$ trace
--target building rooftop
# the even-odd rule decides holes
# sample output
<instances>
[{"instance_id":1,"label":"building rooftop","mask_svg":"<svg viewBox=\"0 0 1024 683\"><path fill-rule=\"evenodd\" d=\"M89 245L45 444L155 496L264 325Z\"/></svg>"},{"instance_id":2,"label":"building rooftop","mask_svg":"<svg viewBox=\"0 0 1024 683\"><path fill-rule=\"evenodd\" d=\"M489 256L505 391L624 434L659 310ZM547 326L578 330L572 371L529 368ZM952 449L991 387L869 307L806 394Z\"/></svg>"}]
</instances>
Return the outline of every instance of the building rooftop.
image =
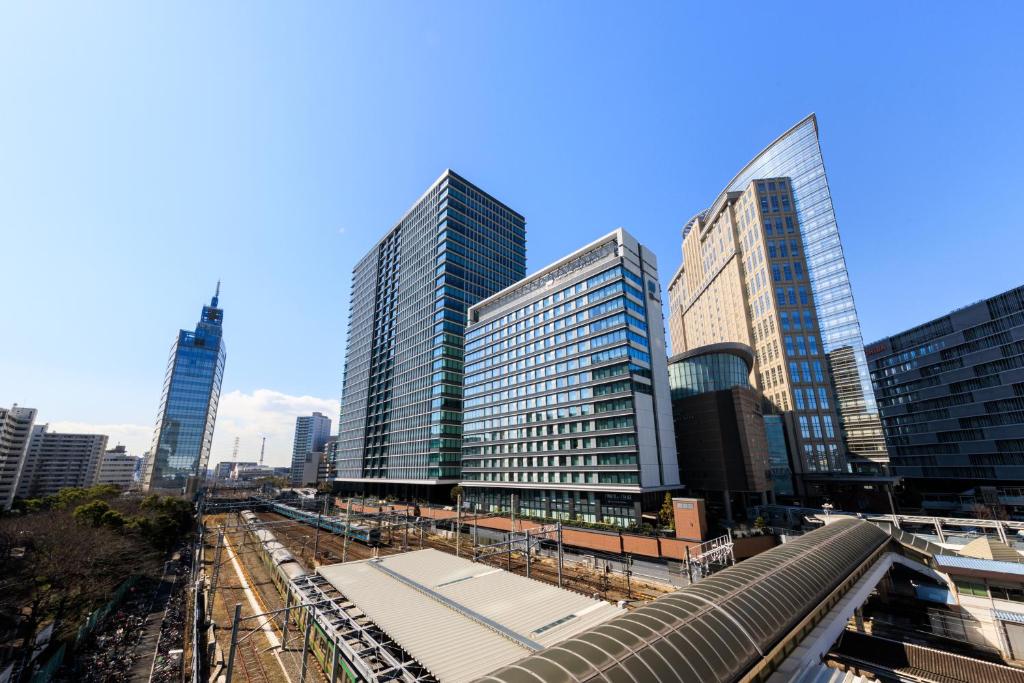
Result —
<instances>
[{"instance_id":1,"label":"building rooftop","mask_svg":"<svg viewBox=\"0 0 1024 683\"><path fill-rule=\"evenodd\" d=\"M440 681L470 681L605 622L624 612L611 604L431 549L426 549L378 559L319 567L318 572Z\"/></svg>"},{"instance_id":2,"label":"building rooftop","mask_svg":"<svg viewBox=\"0 0 1024 683\"><path fill-rule=\"evenodd\" d=\"M1024 560L1024 556L1002 541L986 536L982 536L961 547L958 553L966 557L1020 563Z\"/></svg>"},{"instance_id":3,"label":"building rooftop","mask_svg":"<svg viewBox=\"0 0 1024 683\"><path fill-rule=\"evenodd\" d=\"M936 569L943 572L961 575L972 575L982 577L998 578L998 576L1017 577L1024 577L1024 563L1014 562L949 555L935 555L934 560Z\"/></svg>"}]
</instances>

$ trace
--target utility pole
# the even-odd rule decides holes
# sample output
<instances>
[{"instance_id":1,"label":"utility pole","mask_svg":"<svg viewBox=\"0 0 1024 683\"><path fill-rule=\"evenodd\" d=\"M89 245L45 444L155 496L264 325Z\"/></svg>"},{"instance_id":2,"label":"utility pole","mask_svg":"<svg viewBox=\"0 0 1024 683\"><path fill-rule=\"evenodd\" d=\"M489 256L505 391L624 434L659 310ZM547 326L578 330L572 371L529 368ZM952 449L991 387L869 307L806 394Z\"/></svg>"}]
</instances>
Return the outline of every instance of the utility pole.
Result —
<instances>
[{"instance_id":1,"label":"utility pole","mask_svg":"<svg viewBox=\"0 0 1024 683\"><path fill-rule=\"evenodd\" d=\"M313 619L313 607L307 607L306 623L303 644L301 669L299 683L305 683L306 676L309 645L310 631Z\"/></svg>"},{"instance_id":2,"label":"utility pole","mask_svg":"<svg viewBox=\"0 0 1024 683\"><path fill-rule=\"evenodd\" d=\"M233 666L237 647L237 640L239 625L241 618L241 603L236 603L235 608L232 626L229 654L226 671L226 683L232 683Z\"/></svg>"},{"instance_id":3,"label":"utility pole","mask_svg":"<svg viewBox=\"0 0 1024 683\"><path fill-rule=\"evenodd\" d=\"M282 635L281 652L286 651L286 647L288 635L289 620L292 597L291 591L286 591L286 603L284 613L284 618L282 628Z\"/></svg>"},{"instance_id":4,"label":"utility pole","mask_svg":"<svg viewBox=\"0 0 1024 683\"><path fill-rule=\"evenodd\" d=\"M525 542L526 558L526 577L530 579L531 571L531 553L530 540L531 536L528 528L525 533L525 537L526 543Z\"/></svg>"},{"instance_id":5,"label":"utility pole","mask_svg":"<svg viewBox=\"0 0 1024 683\"><path fill-rule=\"evenodd\" d=\"M345 523L345 532L343 538L342 563L346 562L347 554L347 550L350 533L350 521L352 502L351 496L347 501Z\"/></svg>"},{"instance_id":6,"label":"utility pole","mask_svg":"<svg viewBox=\"0 0 1024 683\"><path fill-rule=\"evenodd\" d=\"M456 520L457 518L456 529L456 556L460 557L461 523L462 497L460 493L457 497L457 513Z\"/></svg>"},{"instance_id":7,"label":"utility pole","mask_svg":"<svg viewBox=\"0 0 1024 683\"><path fill-rule=\"evenodd\" d=\"M215 552L213 571L211 579L210 594L210 618L212 621L213 615L213 606L215 601L217 585L220 570L222 545L224 545L224 531L220 530L217 537L217 544Z\"/></svg>"},{"instance_id":8,"label":"utility pole","mask_svg":"<svg viewBox=\"0 0 1024 683\"><path fill-rule=\"evenodd\" d=\"M557 561L558 585L561 589L563 579L562 575L563 571L563 554L562 531L562 524L560 520L556 523L557 541Z\"/></svg>"},{"instance_id":9,"label":"utility pole","mask_svg":"<svg viewBox=\"0 0 1024 683\"><path fill-rule=\"evenodd\" d=\"M510 494L510 510L511 530L514 534L515 528L515 501L516 497L515 494Z\"/></svg>"},{"instance_id":10,"label":"utility pole","mask_svg":"<svg viewBox=\"0 0 1024 683\"><path fill-rule=\"evenodd\" d=\"M473 521L473 534L472 538L473 544L473 561L476 562L479 545L478 530L479 502L475 506Z\"/></svg>"},{"instance_id":11,"label":"utility pole","mask_svg":"<svg viewBox=\"0 0 1024 683\"><path fill-rule=\"evenodd\" d=\"M321 512L318 510L313 553L313 564L312 568L315 572L317 565L317 561L318 545L321 522Z\"/></svg>"}]
</instances>

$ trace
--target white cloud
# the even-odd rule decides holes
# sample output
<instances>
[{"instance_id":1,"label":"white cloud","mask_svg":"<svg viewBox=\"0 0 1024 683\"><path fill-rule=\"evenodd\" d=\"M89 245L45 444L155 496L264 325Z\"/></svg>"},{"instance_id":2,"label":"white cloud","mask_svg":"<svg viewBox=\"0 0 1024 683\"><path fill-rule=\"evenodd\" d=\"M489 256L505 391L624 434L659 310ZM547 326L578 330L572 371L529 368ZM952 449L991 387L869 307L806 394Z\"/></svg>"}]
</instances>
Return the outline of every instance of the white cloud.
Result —
<instances>
[{"instance_id":1,"label":"white cloud","mask_svg":"<svg viewBox=\"0 0 1024 683\"><path fill-rule=\"evenodd\" d=\"M48 422L50 431L72 433L106 434L108 438L108 448L112 448L119 443L125 445L129 453L135 455L141 455L150 448L155 428L151 425L121 424L97 424L69 421Z\"/></svg>"},{"instance_id":2,"label":"white cloud","mask_svg":"<svg viewBox=\"0 0 1024 683\"><path fill-rule=\"evenodd\" d=\"M267 435L265 463L272 466L281 466L290 464L295 422L297 416L319 412L331 418L332 430L336 432L339 404L336 399L326 399L310 396L294 396L268 389L258 389L251 393L236 391L222 394L219 406L213 446L210 460L211 465L219 461L231 459L235 437L239 438L239 459L258 461L262 433Z\"/></svg>"},{"instance_id":3,"label":"white cloud","mask_svg":"<svg viewBox=\"0 0 1024 683\"><path fill-rule=\"evenodd\" d=\"M239 437L239 459L258 461L262 434L267 435L265 464L273 466L282 466L290 463L296 416L320 412L332 419L332 432L337 430L339 404L336 399L326 399L310 396L293 396L269 389L258 389L250 393L232 391L221 395L210 462L210 466L220 461L231 459L235 438ZM108 434L110 447L120 442L125 445L130 453L141 455L151 447L154 426L127 424L95 424L69 421L49 423L52 431Z\"/></svg>"}]
</instances>

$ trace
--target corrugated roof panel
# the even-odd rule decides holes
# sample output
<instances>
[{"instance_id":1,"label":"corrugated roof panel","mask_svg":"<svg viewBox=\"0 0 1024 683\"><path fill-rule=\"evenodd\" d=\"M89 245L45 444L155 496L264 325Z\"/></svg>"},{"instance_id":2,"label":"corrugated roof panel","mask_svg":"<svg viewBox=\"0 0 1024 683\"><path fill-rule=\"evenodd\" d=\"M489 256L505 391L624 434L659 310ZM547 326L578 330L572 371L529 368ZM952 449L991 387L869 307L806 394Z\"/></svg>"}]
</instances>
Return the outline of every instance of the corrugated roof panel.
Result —
<instances>
[{"instance_id":1,"label":"corrugated roof panel","mask_svg":"<svg viewBox=\"0 0 1024 683\"><path fill-rule=\"evenodd\" d=\"M319 572L422 665L442 681L468 681L534 653L533 647L546 647L607 621L624 611L608 603L430 549L372 560L319 567Z\"/></svg>"},{"instance_id":2,"label":"corrugated roof panel","mask_svg":"<svg viewBox=\"0 0 1024 683\"><path fill-rule=\"evenodd\" d=\"M1006 562L998 560L992 560L969 557L946 555L940 555L933 557L938 568L956 568L1024 576L1024 564L1013 562Z\"/></svg>"},{"instance_id":3,"label":"corrugated roof panel","mask_svg":"<svg viewBox=\"0 0 1024 683\"><path fill-rule=\"evenodd\" d=\"M1024 624L1024 613L1019 613L1000 610L993 610L993 613L996 618L1002 621L1008 621L1010 622Z\"/></svg>"}]
</instances>

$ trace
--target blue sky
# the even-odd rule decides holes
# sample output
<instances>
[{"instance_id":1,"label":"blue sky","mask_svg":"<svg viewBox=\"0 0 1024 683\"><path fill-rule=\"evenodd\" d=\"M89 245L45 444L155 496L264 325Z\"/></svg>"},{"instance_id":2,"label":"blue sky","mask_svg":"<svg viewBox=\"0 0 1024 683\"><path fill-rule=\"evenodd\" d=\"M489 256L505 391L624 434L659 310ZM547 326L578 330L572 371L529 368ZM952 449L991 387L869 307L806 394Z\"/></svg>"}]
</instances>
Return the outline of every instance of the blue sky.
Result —
<instances>
[{"instance_id":1,"label":"blue sky","mask_svg":"<svg viewBox=\"0 0 1024 683\"><path fill-rule=\"evenodd\" d=\"M526 215L530 271L621 225L655 250L666 280L680 261L679 228L716 195L742 164L809 111L818 113L823 150L865 342L1024 282L1020 199L1024 178L1024 41L1020 40L1024 6L1018 3L733 3L492 2L236 3L3 3L0 19L0 277L5 295L5 328L0 338L0 403L30 405L58 427L105 430L139 452L148 445L170 344L179 327L191 327L220 277L229 357L213 461L228 455L236 434L250 455L259 431L271 432L270 461L284 463L296 412L336 409L342 373L349 279L353 264L447 166L456 170Z\"/></svg>"}]
</instances>

